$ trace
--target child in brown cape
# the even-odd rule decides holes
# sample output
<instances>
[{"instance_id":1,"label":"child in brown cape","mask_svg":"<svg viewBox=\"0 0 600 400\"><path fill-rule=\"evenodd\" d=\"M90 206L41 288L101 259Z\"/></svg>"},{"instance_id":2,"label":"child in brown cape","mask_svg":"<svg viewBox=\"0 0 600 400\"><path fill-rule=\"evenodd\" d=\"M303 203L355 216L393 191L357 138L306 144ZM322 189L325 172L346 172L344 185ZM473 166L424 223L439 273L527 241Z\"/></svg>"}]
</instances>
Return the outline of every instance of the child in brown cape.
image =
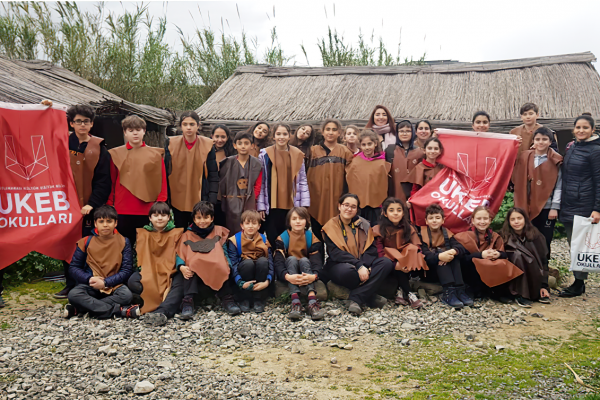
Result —
<instances>
[{"instance_id":1,"label":"child in brown cape","mask_svg":"<svg viewBox=\"0 0 600 400\"><path fill-rule=\"evenodd\" d=\"M550 303L548 280L548 261L546 257L547 251L544 237L532 224L524 210L515 207L509 210L501 232L505 245L505 249L509 260L520 269L523 273L509 282L509 288L517 303L521 307L530 308L533 301L539 301L543 303Z\"/></svg>"},{"instance_id":2,"label":"child in brown cape","mask_svg":"<svg viewBox=\"0 0 600 400\"><path fill-rule=\"evenodd\" d=\"M322 226L338 214L337 204L339 197L343 194L345 187L346 170L352 162L354 154L345 146L338 143L342 128L340 121L336 119L327 119L322 122L321 130L324 142L311 148L311 157L307 177L310 196L310 203L309 212L311 216L311 225L316 236L322 241L321 230Z\"/></svg>"},{"instance_id":3,"label":"child in brown cape","mask_svg":"<svg viewBox=\"0 0 600 400\"><path fill-rule=\"evenodd\" d=\"M509 303L507 283L522 274L521 270L507 260L507 255L504 249L504 243L502 237L490 228L493 217L491 212L487 206L479 206L474 209L471 218L472 229L455 235L456 240L469 252L461 258L462 275L473 294L470 298L480 299L491 289L492 293L497 300L504 303Z\"/></svg>"},{"instance_id":4,"label":"child in brown cape","mask_svg":"<svg viewBox=\"0 0 600 400\"><path fill-rule=\"evenodd\" d=\"M395 146L389 146L385 149L386 161L391 163L390 179L388 186L388 192L389 196L397 198L405 202L410 196L412 190L413 184L408 181L408 177L417 164L421 162L424 156L424 151L415 144L417 137L410 121L405 120L398 122L397 129L397 138Z\"/></svg>"},{"instance_id":5,"label":"child in brown cape","mask_svg":"<svg viewBox=\"0 0 600 400\"><path fill-rule=\"evenodd\" d=\"M346 177L349 192L357 194L360 200L361 206L360 215L370 222L371 226L377 225L381 216L381 205L387 197L388 187L388 174L390 170L390 163L385 160L385 156L381 151L381 143L377 134L373 130L366 129L360 134L359 143L361 151L355 155L352 164L347 168Z\"/></svg>"},{"instance_id":6,"label":"child in brown cape","mask_svg":"<svg viewBox=\"0 0 600 400\"><path fill-rule=\"evenodd\" d=\"M162 326L178 312L183 296L183 277L176 267L176 251L179 240L183 232L183 228L175 228L170 207L164 202L157 202L150 208L149 217L150 223L142 228L138 228L136 248L137 254L137 261L140 271L135 271L129 279L127 285L135 297L132 303L139 304L146 323L155 326Z\"/></svg>"},{"instance_id":7,"label":"child in brown cape","mask_svg":"<svg viewBox=\"0 0 600 400\"><path fill-rule=\"evenodd\" d=\"M263 121L259 121L252 126L247 132L252 136L253 140L253 145L250 151L250 155L254 157L258 158L261 150L267 147L272 145L272 139L270 136L270 125Z\"/></svg>"},{"instance_id":8,"label":"child in brown cape","mask_svg":"<svg viewBox=\"0 0 600 400\"><path fill-rule=\"evenodd\" d=\"M353 125L349 125L344 127L343 134L343 142L354 155L358 154L361 151L359 138L360 134L360 130L357 126Z\"/></svg>"},{"instance_id":9,"label":"child in brown cape","mask_svg":"<svg viewBox=\"0 0 600 400\"><path fill-rule=\"evenodd\" d=\"M274 278L273 260L270 245L265 235L258 232L261 220L260 214L254 210L247 210L242 213L241 220L241 231L231 237L227 243L228 247L228 252L231 268L231 276L240 290L242 299L240 306L242 312L249 312L251 308L250 300L252 300L252 310L257 313L264 312L266 299L268 295L267 289Z\"/></svg>"},{"instance_id":10,"label":"child in brown cape","mask_svg":"<svg viewBox=\"0 0 600 400\"><path fill-rule=\"evenodd\" d=\"M466 294L459 258L467 253L465 249L454 237L453 233L444 227L444 212L440 204L431 204L425 208L426 226L417 228L422 244L421 248L429 268L428 272L421 277L424 280L439 282L444 289L440 300L451 307L459 309L465 306L473 306L473 300Z\"/></svg>"},{"instance_id":11,"label":"child in brown cape","mask_svg":"<svg viewBox=\"0 0 600 400\"><path fill-rule=\"evenodd\" d=\"M555 225L560 207L562 193L561 189L562 181L560 164L564 158L550 147L553 137L552 131L544 126L536 130L533 136L534 149L526 150L519 154L513 171L512 180L514 187L514 206L526 211L531 222L545 237L548 250L547 260L550 256L550 246L553 238Z\"/></svg>"},{"instance_id":12,"label":"child in brown cape","mask_svg":"<svg viewBox=\"0 0 600 400\"><path fill-rule=\"evenodd\" d=\"M425 141L425 159L420 162L411 172L407 179L407 180L413 184L411 192L411 197L415 194L438 174L444 167L443 165L437 163L437 159L443 152L443 147L441 141L436 137L431 137ZM407 202L407 205L410 209L410 202Z\"/></svg>"},{"instance_id":13,"label":"child in brown cape","mask_svg":"<svg viewBox=\"0 0 600 400\"><path fill-rule=\"evenodd\" d=\"M522 105L520 109L520 116L523 124L511 130L510 134L518 136L520 144L518 151L519 155L523 152L530 150L534 139L535 131L543 126L536 121L539 117L539 107L534 103L529 102ZM554 133L552 131L550 147L556 151L558 151L558 147Z\"/></svg>"},{"instance_id":14,"label":"child in brown cape","mask_svg":"<svg viewBox=\"0 0 600 400\"><path fill-rule=\"evenodd\" d=\"M286 217L287 228L277 239L275 243L276 250L273 258L275 271L279 280L288 284L292 300L291 310L287 317L293 320L302 319L304 310L300 301L301 287L306 286L308 299L308 313L313 321L324 319L325 313L321 308L316 296L316 292L314 283L318 280L323 268L322 243L315 236L310 229L310 215L305 207L294 207L288 213Z\"/></svg>"},{"instance_id":15,"label":"child in brown cape","mask_svg":"<svg viewBox=\"0 0 600 400\"><path fill-rule=\"evenodd\" d=\"M380 224L373 228L373 232L379 257L386 257L393 261L395 266L394 275L398 283L398 287L395 302L398 305L410 306L414 309L420 309L423 305L415 293L410 291L410 278L413 271L427 270L428 268L421 250L421 242L415 229L409 222L407 209L403 201L397 198L389 197L384 202L382 208L383 213Z\"/></svg>"},{"instance_id":16,"label":"child in brown cape","mask_svg":"<svg viewBox=\"0 0 600 400\"><path fill-rule=\"evenodd\" d=\"M199 293L200 285L205 285L216 292L216 296L221 302L223 309L230 315L236 315L241 313L239 306L235 303L229 282L230 264L228 257L226 242L229 232L226 228L214 224L214 207L210 202L201 201L194 205L192 213L194 223L183 233L178 246L176 264L184 277L183 294L181 318L185 320L192 318L194 313L194 301L193 296Z\"/></svg>"}]
</instances>

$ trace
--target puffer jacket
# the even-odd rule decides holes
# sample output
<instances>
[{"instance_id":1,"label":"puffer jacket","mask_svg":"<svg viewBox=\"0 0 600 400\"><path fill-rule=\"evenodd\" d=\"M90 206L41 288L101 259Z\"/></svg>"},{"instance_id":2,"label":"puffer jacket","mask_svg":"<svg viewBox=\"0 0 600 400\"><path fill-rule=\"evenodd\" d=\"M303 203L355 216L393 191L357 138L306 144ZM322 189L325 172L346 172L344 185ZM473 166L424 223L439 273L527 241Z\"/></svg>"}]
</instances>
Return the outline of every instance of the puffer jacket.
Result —
<instances>
[{"instance_id":1,"label":"puffer jacket","mask_svg":"<svg viewBox=\"0 0 600 400\"><path fill-rule=\"evenodd\" d=\"M559 217L560 221L564 223L572 223L575 215L589 217L593 211L600 212L600 139L596 134L586 141L580 142L575 141L568 149L565 155L562 167L562 192L561 207Z\"/></svg>"}]
</instances>

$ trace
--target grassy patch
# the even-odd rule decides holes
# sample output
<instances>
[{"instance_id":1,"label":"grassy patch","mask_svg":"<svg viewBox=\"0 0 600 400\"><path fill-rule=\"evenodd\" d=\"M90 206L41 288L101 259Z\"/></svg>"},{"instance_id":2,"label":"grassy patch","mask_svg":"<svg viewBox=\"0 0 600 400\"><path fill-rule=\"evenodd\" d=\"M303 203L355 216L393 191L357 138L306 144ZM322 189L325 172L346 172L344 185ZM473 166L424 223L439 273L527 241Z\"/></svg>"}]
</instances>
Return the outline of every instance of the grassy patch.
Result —
<instances>
[{"instance_id":1,"label":"grassy patch","mask_svg":"<svg viewBox=\"0 0 600 400\"><path fill-rule=\"evenodd\" d=\"M11 325L10 324L6 322L2 322L0 325L0 330L5 330L11 328Z\"/></svg>"},{"instance_id":2,"label":"grassy patch","mask_svg":"<svg viewBox=\"0 0 600 400\"><path fill-rule=\"evenodd\" d=\"M13 293L17 293L18 297L26 295L36 300L50 300L55 303L66 304L66 300L61 300L53 298L53 294L58 292L64 288L64 283L58 282L53 282L39 281L41 282L29 283L23 283L6 290L5 299L10 299Z\"/></svg>"},{"instance_id":3,"label":"grassy patch","mask_svg":"<svg viewBox=\"0 0 600 400\"><path fill-rule=\"evenodd\" d=\"M559 341L538 339L516 349L507 349L499 351L492 347L484 348L477 348L468 343L448 338L413 342L410 347L395 347L379 353L367 366L372 369L371 380L379 386L388 388L378 391L368 391L369 398L376 393L385 398L404 398L407 390L411 391L409 398L414 399L448 399L463 398L486 399L507 399L529 395L534 395L540 390L576 396L583 388L574 381L574 377L564 364L569 364L586 383L594 387L600 387L600 340L577 332L568 340ZM581 400L600 400L595 397L581 397Z\"/></svg>"}]
</instances>

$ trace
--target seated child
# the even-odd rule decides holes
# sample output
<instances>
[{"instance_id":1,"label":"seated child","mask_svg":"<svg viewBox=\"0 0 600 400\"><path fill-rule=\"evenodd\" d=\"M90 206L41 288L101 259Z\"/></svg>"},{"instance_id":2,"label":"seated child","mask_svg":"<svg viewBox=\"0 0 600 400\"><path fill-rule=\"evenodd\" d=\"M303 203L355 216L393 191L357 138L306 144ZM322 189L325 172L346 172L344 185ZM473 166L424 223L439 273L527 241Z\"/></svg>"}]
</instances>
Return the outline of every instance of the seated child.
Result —
<instances>
[{"instance_id":1,"label":"seated child","mask_svg":"<svg viewBox=\"0 0 600 400\"><path fill-rule=\"evenodd\" d=\"M230 238L228 244L228 252L231 268L231 274L236 284L242 293L242 300L239 306L242 312L250 312L250 300L253 299L253 311L257 313L264 312L266 298L268 294L267 289L273 278L273 260L269 243L265 236L259 232L261 216L256 210L247 210L242 213L241 220L241 226L242 230Z\"/></svg>"},{"instance_id":2,"label":"seated child","mask_svg":"<svg viewBox=\"0 0 600 400\"><path fill-rule=\"evenodd\" d=\"M129 240L116 231L118 215L114 207L105 205L97 208L94 212L94 221L95 229L92 235L79 240L69 268L69 273L78 284L68 293L69 304L65 308L64 317L69 318L79 314L88 313L99 319L106 319L116 316L135 318L141 314L138 306L128 306L132 299L132 293L125 284L132 273L133 267L132 249Z\"/></svg>"},{"instance_id":3,"label":"seated child","mask_svg":"<svg viewBox=\"0 0 600 400\"><path fill-rule=\"evenodd\" d=\"M463 246L453 237L453 233L444 227L444 212L441 206L437 204L431 204L425 209L426 219L426 226L420 228L419 234L422 244L421 248L429 269L426 275L421 279L431 281L439 281L443 288L441 299L444 303L454 308L460 308L473 305L473 301L466 293L460 263L458 257L467 253Z\"/></svg>"},{"instance_id":4,"label":"seated child","mask_svg":"<svg viewBox=\"0 0 600 400\"><path fill-rule=\"evenodd\" d=\"M386 257L394 262L394 275L398 283L398 288L394 304L405 306L409 305L414 309L420 309L423 305L414 292L410 292L409 282L412 271L427 270L427 265L421 252L421 243L414 227L410 225L407 209L404 202L397 198L389 197L383 202L381 223L373 228L373 232L379 257Z\"/></svg>"},{"instance_id":5,"label":"seated child","mask_svg":"<svg viewBox=\"0 0 600 400\"><path fill-rule=\"evenodd\" d=\"M548 269L547 250L545 238L532 224L525 211L519 208L511 208L508 212L502 230L502 236L505 243L505 249L509 260L517 266L524 273L509 282L509 287L511 294L516 296L516 303L523 307L530 308L533 301L537 300L543 303L550 303L548 280Z\"/></svg>"},{"instance_id":6,"label":"seated child","mask_svg":"<svg viewBox=\"0 0 600 400\"><path fill-rule=\"evenodd\" d=\"M231 315L236 315L241 313L239 306L234 301L229 281L230 263L227 254L226 242L229 232L226 228L214 225L214 207L211 202L201 201L194 205L192 213L193 222L180 239L177 251L177 265L184 278L184 294L182 305L181 319L187 320L193 318L194 308L193 296L199 293L199 288L202 283L215 290L224 310Z\"/></svg>"},{"instance_id":7,"label":"seated child","mask_svg":"<svg viewBox=\"0 0 600 400\"><path fill-rule=\"evenodd\" d=\"M308 313L314 321L324 319L325 311L321 309L316 297L314 282L318 280L320 272L322 274L323 261L321 252L322 244L310 230L310 216L307 209L303 207L294 207L287 213L286 220L287 229L275 240L276 250L273 260L278 279L282 282L288 282L292 303L291 310L288 316L291 320L301 319L303 310L299 297L300 291L300 286L306 286L308 291Z\"/></svg>"},{"instance_id":8,"label":"seated child","mask_svg":"<svg viewBox=\"0 0 600 400\"><path fill-rule=\"evenodd\" d=\"M146 315L144 321L148 324L159 326L165 325L168 318L172 318L179 310L183 295L183 276L176 270L176 247L183 232L183 228L176 228L172 216L171 208L165 202L156 202L149 211L150 224L137 229L137 264L141 268L141 272L135 271L130 277L127 285L134 295L134 304L140 304L141 313Z\"/></svg>"},{"instance_id":9,"label":"seated child","mask_svg":"<svg viewBox=\"0 0 600 400\"><path fill-rule=\"evenodd\" d=\"M513 264L507 260L507 255L504 249L504 243L502 238L489 227L494 217L487 206L479 206L474 209L471 218L472 229L455 235L456 240L468 251L461 259L462 274L473 293L473 299L482 298L485 293L491 290L496 299L504 303L509 303L508 290L505 284L523 273Z\"/></svg>"}]
</instances>

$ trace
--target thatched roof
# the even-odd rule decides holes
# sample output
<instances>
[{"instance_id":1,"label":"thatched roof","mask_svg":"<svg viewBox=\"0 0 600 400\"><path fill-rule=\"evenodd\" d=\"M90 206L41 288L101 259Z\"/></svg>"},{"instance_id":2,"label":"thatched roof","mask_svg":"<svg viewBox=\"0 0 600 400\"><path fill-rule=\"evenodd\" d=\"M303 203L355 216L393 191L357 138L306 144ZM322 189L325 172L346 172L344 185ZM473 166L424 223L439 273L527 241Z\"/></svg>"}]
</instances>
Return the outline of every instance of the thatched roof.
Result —
<instances>
[{"instance_id":1,"label":"thatched roof","mask_svg":"<svg viewBox=\"0 0 600 400\"><path fill-rule=\"evenodd\" d=\"M163 126L174 125L174 112L150 106L131 103L91 83L68 70L45 61L37 60L30 61L20 60L10 60L0 55L0 101L22 104L35 104L45 99L68 106L76 104L89 104L95 107L103 106L120 109L140 116L150 122Z\"/></svg>"},{"instance_id":2,"label":"thatched roof","mask_svg":"<svg viewBox=\"0 0 600 400\"><path fill-rule=\"evenodd\" d=\"M556 130L571 128L573 117L588 111L595 116L600 115L600 77L591 62L597 60L591 52L565 55L478 63L454 63L418 66L313 68L307 67L277 67L262 65L240 67L197 111L207 124L223 122L236 129L258 120L292 122L295 126L302 121L316 123L328 117L335 117L346 123L365 124L376 104L386 105L397 120L407 118L412 120L429 119L438 127L468 128L474 111L485 110L492 116L492 128L497 131L505 131L520 124L519 109L525 102L534 102L540 106L541 122Z\"/></svg>"}]
</instances>

